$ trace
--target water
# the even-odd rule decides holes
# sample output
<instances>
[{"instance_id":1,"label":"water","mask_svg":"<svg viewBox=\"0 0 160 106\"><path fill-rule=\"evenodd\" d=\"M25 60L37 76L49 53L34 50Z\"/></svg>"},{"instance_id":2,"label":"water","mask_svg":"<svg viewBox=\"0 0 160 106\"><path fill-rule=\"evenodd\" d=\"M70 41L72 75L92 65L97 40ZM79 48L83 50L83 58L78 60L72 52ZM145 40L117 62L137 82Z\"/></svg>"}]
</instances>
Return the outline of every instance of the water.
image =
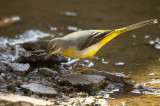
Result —
<instances>
[{"instance_id":1,"label":"water","mask_svg":"<svg viewBox=\"0 0 160 106\"><path fill-rule=\"evenodd\" d=\"M42 39L49 39L54 38L50 35L55 35L54 37L59 37L63 36L67 34L78 30L93 29L111 29L118 28L132 24L149 19L156 18L160 21L160 1L158 0L133 0L125 0L121 1L111 0L113 1L108 0L102 1L94 0L90 1L70 0L64 1L50 0L46 1L42 0L25 0L17 1L19 0L10 1L0 0L0 9L1 17L18 16L20 17L20 21L16 23L0 28L0 42L4 44L8 43L6 39L12 39L9 41L14 41L19 42L27 40L26 37L19 40L21 41L16 40L16 36L20 35L25 33L31 29L37 29L42 32L51 34ZM152 81L152 78L159 78L159 74L157 75L148 75L151 73L159 73L160 67L160 57L159 52L160 45L159 41L160 31L159 23L157 24L148 26L125 33L117 37L110 42L101 49L96 55L96 59L93 60L94 65L90 68L94 68L108 72L121 73L123 72L126 75L130 75L137 84L140 84ZM134 97L137 101L139 100L135 98L140 98L140 96L136 96L133 94L126 97ZM126 99L122 97L126 94L121 94L121 98L123 101L119 102L120 104ZM125 65L114 65L119 62L123 62ZM120 98L117 94L113 98ZM146 95L146 102L150 96ZM47 26L49 25L53 26L52 29ZM155 87L159 89L158 83ZM158 96L153 96L153 100ZM153 85L155 84L151 84L152 88L154 88ZM150 86L149 84L145 86ZM30 34L27 36L31 36Z\"/></svg>"}]
</instances>

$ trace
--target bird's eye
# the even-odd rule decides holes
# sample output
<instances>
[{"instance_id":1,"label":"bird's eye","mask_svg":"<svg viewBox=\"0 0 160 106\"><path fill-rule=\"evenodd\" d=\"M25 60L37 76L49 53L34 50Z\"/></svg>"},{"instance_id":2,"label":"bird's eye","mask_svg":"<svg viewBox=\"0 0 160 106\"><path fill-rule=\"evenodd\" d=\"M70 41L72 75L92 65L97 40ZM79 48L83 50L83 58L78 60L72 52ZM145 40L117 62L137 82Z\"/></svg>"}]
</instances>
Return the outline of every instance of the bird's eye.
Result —
<instances>
[{"instance_id":1,"label":"bird's eye","mask_svg":"<svg viewBox=\"0 0 160 106\"><path fill-rule=\"evenodd\" d=\"M57 50L58 48L56 46L52 48L51 51L53 52Z\"/></svg>"}]
</instances>

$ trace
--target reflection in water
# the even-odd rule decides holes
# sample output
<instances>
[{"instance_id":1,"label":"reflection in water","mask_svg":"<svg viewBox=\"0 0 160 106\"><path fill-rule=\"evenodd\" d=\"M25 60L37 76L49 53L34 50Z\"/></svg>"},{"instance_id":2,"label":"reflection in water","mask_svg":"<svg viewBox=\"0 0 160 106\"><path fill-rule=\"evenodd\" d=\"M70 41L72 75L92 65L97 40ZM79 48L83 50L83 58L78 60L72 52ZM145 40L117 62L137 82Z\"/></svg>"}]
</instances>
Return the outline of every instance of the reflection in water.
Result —
<instances>
[{"instance_id":1,"label":"reflection in water","mask_svg":"<svg viewBox=\"0 0 160 106\"><path fill-rule=\"evenodd\" d=\"M68 16L76 16L79 15L75 12L60 12L60 14Z\"/></svg>"},{"instance_id":2,"label":"reflection in water","mask_svg":"<svg viewBox=\"0 0 160 106\"><path fill-rule=\"evenodd\" d=\"M114 64L117 66L123 66L124 64L124 62L119 62Z\"/></svg>"},{"instance_id":3,"label":"reflection in water","mask_svg":"<svg viewBox=\"0 0 160 106\"><path fill-rule=\"evenodd\" d=\"M13 16L9 17L3 17L0 21L0 27L3 27L17 22L21 20L20 16Z\"/></svg>"},{"instance_id":4,"label":"reflection in water","mask_svg":"<svg viewBox=\"0 0 160 106\"><path fill-rule=\"evenodd\" d=\"M68 30L74 31L78 31L78 28L74 26L68 26L68 28L67 26Z\"/></svg>"},{"instance_id":5,"label":"reflection in water","mask_svg":"<svg viewBox=\"0 0 160 106\"><path fill-rule=\"evenodd\" d=\"M110 61L105 61L103 57L102 59L102 63L104 64L108 64L109 62Z\"/></svg>"}]
</instances>

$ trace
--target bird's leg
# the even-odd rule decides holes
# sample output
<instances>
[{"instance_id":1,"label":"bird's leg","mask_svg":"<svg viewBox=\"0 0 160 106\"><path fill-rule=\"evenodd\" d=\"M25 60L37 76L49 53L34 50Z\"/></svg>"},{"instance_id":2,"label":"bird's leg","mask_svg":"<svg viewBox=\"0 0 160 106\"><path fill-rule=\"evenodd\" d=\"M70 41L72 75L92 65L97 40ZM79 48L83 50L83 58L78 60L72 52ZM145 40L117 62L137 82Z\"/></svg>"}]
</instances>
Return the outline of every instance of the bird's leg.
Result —
<instances>
[{"instance_id":1,"label":"bird's leg","mask_svg":"<svg viewBox=\"0 0 160 106\"><path fill-rule=\"evenodd\" d=\"M93 59L94 58L90 58L88 62L86 63L84 67L78 68L75 69L79 71L74 71L74 73L79 73L84 71L85 69L86 71L86 67L90 64Z\"/></svg>"},{"instance_id":2,"label":"bird's leg","mask_svg":"<svg viewBox=\"0 0 160 106\"><path fill-rule=\"evenodd\" d=\"M90 58L88 62L86 64L81 70L82 71L86 70L86 67L90 64L93 59L94 58Z\"/></svg>"},{"instance_id":3,"label":"bird's leg","mask_svg":"<svg viewBox=\"0 0 160 106\"><path fill-rule=\"evenodd\" d=\"M77 61L73 67L71 71L67 72L69 73L74 72L74 71L79 69L81 68L77 68L79 64L84 60L82 59L81 59Z\"/></svg>"},{"instance_id":4,"label":"bird's leg","mask_svg":"<svg viewBox=\"0 0 160 106\"><path fill-rule=\"evenodd\" d=\"M78 68L77 68L79 64L84 60L82 59L80 59L80 60L76 62L75 66L73 67L71 71L69 71L69 73L74 72L75 73L79 73L84 71L85 69L86 71L86 67L90 64L93 59L94 58L90 58L88 62L86 63L84 67ZM77 72L77 70L78 70L78 71Z\"/></svg>"},{"instance_id":5,"label":"bird's leg","mask_svg":"<svg viewBox=\"0 0 160 106\"><path fill-rule=\"evenodd\" d=\"M75 65L72 69L72 71L76 70L79 64L82 63L83 59L79 59L81 60L77 61Z\"/></svg>"}]
</instances>

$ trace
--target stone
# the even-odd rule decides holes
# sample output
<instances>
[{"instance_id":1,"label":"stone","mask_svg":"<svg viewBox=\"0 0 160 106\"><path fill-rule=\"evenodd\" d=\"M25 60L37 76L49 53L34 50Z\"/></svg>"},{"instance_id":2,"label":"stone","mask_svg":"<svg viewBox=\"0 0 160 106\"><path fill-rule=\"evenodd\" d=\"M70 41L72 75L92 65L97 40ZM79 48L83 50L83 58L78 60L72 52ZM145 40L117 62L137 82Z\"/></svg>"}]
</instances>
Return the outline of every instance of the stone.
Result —
<instances>
[{"instance_id":1,"label":"stone","mask_svg":"<svg viewBox=\"0 0 160 106\"><path fill-rule=\"evenodd\" d=\"M17 59L17 62L28 63L42 63L49 64L58 63L58 64L62 62L66 62L68 61L67 58L61 55L57 54L50 56L46 59L47 54L46 52L47 46L49 42L49 40L40 40L42 41L28 42L21 44L21 45L26 51L25 53L21 55L19 59Z\"/></svg>"},{"instance_id":2,"label":"stone","mask_svg":"<svg viewBox=\"0 0 160 106\"><path fill-rule=\"evenodd\" d=\"M1 83L0 84L5 82L4 78L0 75L0 81Z\"/></svg>"},{"instance_id":3,"label":"stone","mask_svg":"<svg viewBox=\"0 0 160 106\"><path fill-rule=\"evenodd\" d=\"M28 91L28 90L33 92L38 95L49 96L51 97L57 95L58 94L56 90L54 88L40 84L34 83L28 83L30 84L25 84L21 85L21 89L22 88Z\"/></svg>"},{"instance_id":4,"label":"stone","mask_svg":"<svg viewBox=\"0 0 160 106\"><path fill-rule=\"evenodd\" d=\"M24 75L28 72L30 68L30 64L26 63L27 64L17 63L9 63L9 67L10 67L12 71L19 75Z\"/></svg>"},{"instance_id":5,"label":"stone","mask_svg":"<svg viewBox=\"0 0 160 106\"><path fill-rule=\"evenodd\" d=\"M86 70L82 73L87 74L100 75L105 76L107 82L108 81L111 83L121 83L127 86L129 85L133 85L134 84L129 82L133 81L131 77L127 76L123 75L125 74L119 73L114 73L108 72L100 71L96 69L89 69L87 70Z\"/></svg>"},{"instance_id":6,"label":"stone","mask_svg":"<svg viewBox=\"0 0 160 106\"><path fill-rule=\"evenodd\" d=\"M79 89L85 91L90 90L88 91L93 90L97 90L101 88L101 87L105 85L105 77L100 75L91 75L76 73L72 74L68 74L62 75L62 76L58 78L58 82L61 84L68 84L78 88Z\"/></svg>"},{"instance_id":7,"label":"stone","mask_svg":"<svg viewBox=\"0 0 160 106\"><path fill-rule=\"evenodd\" d=\"M37 53L33 52L26 52L25 54L21 55L19 59L17 59L17 62L26 63L30 63L34 64L32 63L38 64L39 63L48 64L52 64L53 66L53 62L55 64L60 64L62 62L67 62L68 61L67 58L61 55L56 54L58 55L53 55L49 57L46 59L47 53L46 54L43 50L42 52L35 52Z\"/></svg>"},{"instance_id":8,"label":"stone","mask_svg":"<svg viewBox=\"0 0 160 106\"><path fill-rule=\"evenodd\" d=\"M0 72L6 72L8 70L7 63L0 62Z\"/></svg>"},{"instance_id":9,"label":"stone","mask_svg":"<svg viewBox=\"0 0 160 106\"><path fill-rule=\"evenodd\" d=\"M49 40L42 40L40 41L28 42L21 44L23 48L27 51L31 51L44 50L46 51L48 43L49 43Z\"/></svg>"},{"instance_id":10,"label":"stone","mask_svg":"<svg viewBox=\"0 0 160 106\"><path fill-rule=\"evenodd\" d=\"M63 95L62 98L63 100L67 100L71 98L68 96Z\"/></svg>"},{"instance_id":11,"label":"stone","mask_svg":"<svg viewBox=\"0 0 160 106\"><path fill-rule=\"evenodd\" d=\"M53 69L47 68L39 68L39 70L41 73L42 74L46 76L52 77L53 75L53 77L58 74L57 72L52 70Z\"/></svg>"}]
</instances>

